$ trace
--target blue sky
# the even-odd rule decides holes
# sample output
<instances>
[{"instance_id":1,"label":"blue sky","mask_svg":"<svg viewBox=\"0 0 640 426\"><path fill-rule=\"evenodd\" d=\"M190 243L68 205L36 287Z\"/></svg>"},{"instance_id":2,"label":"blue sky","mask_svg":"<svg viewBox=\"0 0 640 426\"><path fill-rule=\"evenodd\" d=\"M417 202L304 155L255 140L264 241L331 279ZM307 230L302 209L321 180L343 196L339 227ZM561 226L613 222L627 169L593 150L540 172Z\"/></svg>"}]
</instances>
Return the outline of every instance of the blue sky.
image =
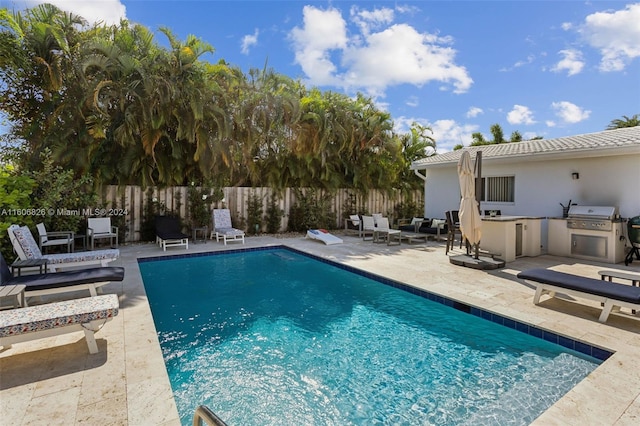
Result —
<instances>
[{"instance_id":1,"label":"blue sky","mask_svg":"<svg viewBox=\"0 0 640 426\"><path fill-rule=\"evenodd\" d=\"M507 138L516 129L526 137L541 136L546 139L604 130L611 120L640 113L640 2L596 1L263 1L66 0L49 0L60 8L81 15L90 21L117 22L122 18L144 25L156 33L156 41L166 46L166 37L157 31L160 26L167 26L182 40L192 34L211 44L216 52L202 58L213 62L223 59L244 69L262 68L266 63L278 72L304 81L306 85L353 95L359 91L373 98L380 107L390 112L399 131L406 131L413 121L432 127L439 152L447 151L457 144L469 145L472 132L481 132L490 139L489 127L496 122L501 125ZM19 9L43 2L33 1L2 0L2 6Z\"/></svg>"}]
</instances>

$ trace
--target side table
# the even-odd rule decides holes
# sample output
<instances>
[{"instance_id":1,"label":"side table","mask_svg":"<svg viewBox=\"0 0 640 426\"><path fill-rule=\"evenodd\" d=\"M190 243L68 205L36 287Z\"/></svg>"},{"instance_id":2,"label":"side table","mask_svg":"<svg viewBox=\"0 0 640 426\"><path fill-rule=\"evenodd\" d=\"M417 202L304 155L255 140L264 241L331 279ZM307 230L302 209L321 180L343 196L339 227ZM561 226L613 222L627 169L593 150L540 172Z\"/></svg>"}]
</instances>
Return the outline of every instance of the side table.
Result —
<instances>
[{"instance_id":1,"label":"side table","mask_svg":"<svg viewBox=\"0 0 640 426\"><path fill-rule=\"evenodd\" d=\"M25 293L26 285L7 285L5 286L0 286L0 308L7 308L24 307L26 306L25 299ZM11 303L5 306L5 299Z\"/></svg>"},{"instance_id":2,"label":"side table","mask_svg":"<svg viewBox=\"0 0 640 426\"><path fill-rule=\"evenodd\" d=\"M207 241L208 233L208 226L205 226L201 227L194 227L192 231L192 237L193 243L197 243L198 241L198 235L200 234L201 238L200 240L204 243L208 242Z\"/></svg>"},{"instance_id":3,"label":"side table","mask_svg":"<svg viewBox=\"0 0 640 426\"><path fill-rule=\"evenodd\" d=\"M43 266L44 268L44 273L47 273L47 267L48 259L28 259L24 260L17 260L11 264L11 272L14 276L17 269L17 276L21 276L21 269L26 268L39 267L39 273L42 274L43 272Z\"/></svg>"}]
</instances>

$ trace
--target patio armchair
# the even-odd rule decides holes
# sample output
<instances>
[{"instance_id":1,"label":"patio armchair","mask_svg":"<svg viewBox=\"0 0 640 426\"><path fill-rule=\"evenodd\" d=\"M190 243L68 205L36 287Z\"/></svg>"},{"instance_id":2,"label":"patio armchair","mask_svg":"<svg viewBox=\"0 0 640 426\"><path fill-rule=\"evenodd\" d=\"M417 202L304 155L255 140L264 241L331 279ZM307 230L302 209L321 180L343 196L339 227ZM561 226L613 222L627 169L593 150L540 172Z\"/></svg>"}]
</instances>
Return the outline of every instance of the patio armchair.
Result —
<instances>
[{"instance_id":1,"label":"patio armchair","mask_svg":"<svg viewBox=\"0 0 640 426\"><path fill-rule=\"evenodd\" d=\"M74 250L74 231L62 231L48 232L45 227L44 223L38 223L36 226L39 236L39 247L42 252L46 252L46 247L59 246L66 246L66 250L68 253Z\"/></svg>"},{"instance_id":2,"label":"patio armchair","mask_svg":"<svg viewBox=\"0 0 640 426\"><path fill-rule=\"evenodd\" d=\"M363 241L367 240L367 235L370 235L373 240L375 229L376 229L374 220L373 216L362 216L362 225L361 234Z\"/></svg>"},{"instance_id":3,"label":"patio armchair","mask_svg":"<svg viewBox=\"0 0 640 426\"><path fill-rule=\"evenodd\" d=\"M87 237L92 251L95 246L95 240L108 238L110 240L110 244L112 248L118 248L118 227L111 225L111 218L88 218ZM113 244L115 238L115 247Z\"/></svg>"},{"instance_id":4,"label":"patio armchair","mask_svg":"<svg viewBox=\"0 0 640 426\"><path fill-rule=\"evenodd\" d=\"M385 242L390 246L393 238L397 237L398 244L400 244L401 231L396 229L391 229L388 218L384 217L380 217L377 222L373 240L375 242Z\"/></svg>"},{"instance_id":5,"label":"patio armchair","mask_svg":"<svg viewBox=\"0 0 640 426\"><path fill-rule=\"evenodd\" d=\"M360 238L362 231L362 221L359 215L350 215L350 217L344 220L344 226L345 234L350 233L356 233Z\"/></svg>"}]
</instances>

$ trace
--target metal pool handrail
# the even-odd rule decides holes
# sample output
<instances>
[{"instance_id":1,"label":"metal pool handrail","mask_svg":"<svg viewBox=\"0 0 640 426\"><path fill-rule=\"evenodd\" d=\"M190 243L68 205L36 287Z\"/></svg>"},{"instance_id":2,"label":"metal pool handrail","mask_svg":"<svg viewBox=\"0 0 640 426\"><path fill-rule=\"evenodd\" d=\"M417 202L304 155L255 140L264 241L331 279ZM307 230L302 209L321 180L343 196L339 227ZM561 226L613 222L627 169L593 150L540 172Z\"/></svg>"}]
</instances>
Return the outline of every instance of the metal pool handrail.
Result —
<instances>
[{"instance_id":1,"label":"metal pool handrail","mask_svg":"<svg viewBox=\"0 0 640 426\"><path fill-rule=\"evenodd\" d=\"M203 426L206 422L206 425L211 426L228 426L225 422L221 420L218 416L205 405L200 405L195 411L193 421L193 426Z\"/></svg>"}]
</instances>

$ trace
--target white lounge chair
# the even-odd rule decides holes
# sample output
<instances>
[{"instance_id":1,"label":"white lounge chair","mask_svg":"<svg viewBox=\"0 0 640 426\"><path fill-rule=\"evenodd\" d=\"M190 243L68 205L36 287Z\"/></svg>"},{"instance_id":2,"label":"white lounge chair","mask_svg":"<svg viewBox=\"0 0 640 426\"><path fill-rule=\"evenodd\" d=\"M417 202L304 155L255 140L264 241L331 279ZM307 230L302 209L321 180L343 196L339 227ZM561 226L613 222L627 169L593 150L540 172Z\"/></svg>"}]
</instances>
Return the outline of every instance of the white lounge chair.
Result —
<instances>
[{"instance_id":1,"label":"white lounge chair","mask_svg":"<svg viewBox=\"0 0 640 426\"><path fill-rule=\"evenodd\" d=\"M213 209L212 217L213 227L210 239L216 238L216 242L222 238L225 245L226 245L228 241L241 241L243 245L245 235L244 231L234 228L233 228L229 209Z\"/></svg>"},{"instance_id":2,"label":"white lounge chair","mask_svg":"<svg viewBox=\"0 0 640 426\"><path fill-rule=\"evenodd\" d=\"M101 329L103 325L117 315L119 310L118 295L110 294L101 296L71 300L8 310L0 311L0 345L7 350L13 344L83 330L90 354L98 353L98 349L94 334Z\"/></svg>"},{"instance_id":3,"label":"white lounge chair","mask_svg":"<svg viewBox=\"0 0 640 426\"><path fill-rule=\"evenodd\" d=\"M118 248L118 227L111 225L111 218L108 217L104 218L89 218L87 222L87 236L92 251L94 248L96 239L102 239L109 238L111 247ZM115 247L113 243L115 238Z\"/></svg>"},{"instance_id":4,"label":"white lounge chair","mask_svg":"<svg viewBox=\"0 0 640 426\"><path fill-rule=\"evenodd\" d=\"M38 223L36 226L39 236L39 247L42 252L46 247L59 246L67 246L66 252L70 252L74 251L74 231L65 231L47 232L44 223Z\"/></svg>"},{"instance_id":5,"label":"white lounge chair","mask_svg":"<svg viewBox=\"0 0 640 426\"><path fill-rule=\"evenodd\" d=\"M307 231L307 236L308 238L324 242L327 245L338 244L343 243L343 240L336 236L323 229L315 229Z\"/></svg>"},{"instance_id":6,"label":"white lounge chair","mask_svg":"<svg viewBox=\"0 0 640 426\"><path fill-rule=\"evenodd\" d=\"M636 310L640 309L640 287L633 286L611 282L540 268L536 268L519 272L517 277L535 286L536 290L533 301L536 305L540 303L540 299L543 294L547 294L551 297L555 297L557 293L563 293L572 296L594 300L603 304L603 308L598 320L602 323L606 322L610 314L615 308L626 307Z\"/></svg>"},{"instance_id":7,"label":"white lounge chair","mask_svg":"<svg viewBox=\"0 0 640 426\"><path fill-rule=\"evenodd\" d=\"M47 259L47 269L53 272L58 271L65 268L94 265L105 266L109 263L119 258L119 249L112 249L69 253L51 254L43 255L33 237L28 227L26 226L11 225L8 229L8 233L14 249L21 260L34 259Z\"/></svg>"}]
</instances>

